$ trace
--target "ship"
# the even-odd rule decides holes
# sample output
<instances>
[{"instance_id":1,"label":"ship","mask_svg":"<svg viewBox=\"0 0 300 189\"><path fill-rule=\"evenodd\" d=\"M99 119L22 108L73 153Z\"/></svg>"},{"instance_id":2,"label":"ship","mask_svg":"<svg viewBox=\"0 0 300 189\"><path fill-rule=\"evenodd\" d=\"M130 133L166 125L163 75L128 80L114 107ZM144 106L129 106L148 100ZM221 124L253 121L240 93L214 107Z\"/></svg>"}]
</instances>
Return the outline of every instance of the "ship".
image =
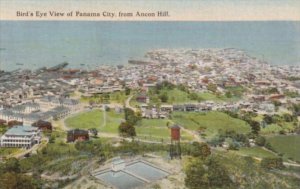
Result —
<instances>
[{"instance_id":1,"label":"ship","mask_svg":"<svg viewBox=\"0 0 300 189\"><path fill-rule=\"evenodd\" d=\"M147 64L152 64L155 62L152 62L144 60L134 60L132 59L127 61L129 62L127 63L132 64L144 65Z\"/></svg>"},{"instance_id":2,"label":"ship","mask_svg":"<svg viewBox=\"0 0 300 189\"><path fill-rule=\"evenodd\" d=\"M62 63L57 65L53 67L46 69L49 71L57 71L61 70L67 66L68 66L69 63L65 62Z\"/></svg>"}]
</instances>

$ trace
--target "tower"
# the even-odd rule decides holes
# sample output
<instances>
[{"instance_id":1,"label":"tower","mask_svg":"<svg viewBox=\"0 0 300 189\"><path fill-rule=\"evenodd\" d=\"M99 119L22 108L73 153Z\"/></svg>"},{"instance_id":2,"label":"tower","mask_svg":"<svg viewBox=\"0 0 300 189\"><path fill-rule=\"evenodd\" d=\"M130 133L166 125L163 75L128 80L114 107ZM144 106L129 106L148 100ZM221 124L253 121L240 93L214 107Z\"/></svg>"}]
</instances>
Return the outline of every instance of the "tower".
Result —
<instances>
[{"instance_id":1,"label":"tower","mask_svg":"<svg viewBox=\"0 0 300 189\"><path fill-rule=\"evenodd\" d=\"M176 125L173 125L171 128L171 140L170 151L170 155L171 159L176 158L180 158L181 160L181 155L180 138L180 126Z\"/></svg>"}]
</instances>

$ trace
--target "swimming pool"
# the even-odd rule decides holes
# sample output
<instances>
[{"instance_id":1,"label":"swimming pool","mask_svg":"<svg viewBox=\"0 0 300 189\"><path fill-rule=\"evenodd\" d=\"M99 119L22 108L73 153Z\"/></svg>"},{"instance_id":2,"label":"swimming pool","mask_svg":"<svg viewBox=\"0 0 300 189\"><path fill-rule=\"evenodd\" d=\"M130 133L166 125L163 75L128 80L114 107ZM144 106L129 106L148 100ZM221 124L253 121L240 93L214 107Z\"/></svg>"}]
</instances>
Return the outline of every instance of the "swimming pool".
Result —
<instances>
[{"instance_id":1,"label":"swimming pool","mask_svg":"<svg viewBox=\"0 0 300 189\"><path fill-rule=\"evenodd\" d=\"M135 161L137 162L132 162L126 165L126 167L122 170L116 172L109 169L93 173L94 177L100 180L104 183L119 189L130 189L140 187L145 184L161 179L169 175L170 173L154 166L154 165L144 161Z\"/></svg>"}]
</instances>

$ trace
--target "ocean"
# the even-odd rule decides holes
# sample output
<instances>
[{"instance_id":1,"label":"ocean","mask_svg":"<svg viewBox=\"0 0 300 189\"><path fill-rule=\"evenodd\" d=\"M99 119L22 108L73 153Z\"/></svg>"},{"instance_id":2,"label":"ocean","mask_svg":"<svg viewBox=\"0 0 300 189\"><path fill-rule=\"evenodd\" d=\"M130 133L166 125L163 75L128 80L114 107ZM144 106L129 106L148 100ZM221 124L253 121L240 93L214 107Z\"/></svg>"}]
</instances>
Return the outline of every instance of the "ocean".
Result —
<instances>
[{"instance_id":1,"label":"ocean","mask_svg":"<svg viewBox=\"0 0 300 189\"><path fill-rule=\"evenodd\" d=\"M244 50L250 54L275 65L300 65L300 21L259 21L225 22L153 22L149 21L137 22L97 21L0 21L0 69L7 70L13 70L18 68L27 69L36 69L44 66L51 67L63 62L69 62L69 67L76 68L86 68L91 69L98 65L114 65L127 64L128 59L141 59L147 51L154 49L181 49L186 48L191 49L214 48L236 48Z\"/></svg>"}]
</instances>

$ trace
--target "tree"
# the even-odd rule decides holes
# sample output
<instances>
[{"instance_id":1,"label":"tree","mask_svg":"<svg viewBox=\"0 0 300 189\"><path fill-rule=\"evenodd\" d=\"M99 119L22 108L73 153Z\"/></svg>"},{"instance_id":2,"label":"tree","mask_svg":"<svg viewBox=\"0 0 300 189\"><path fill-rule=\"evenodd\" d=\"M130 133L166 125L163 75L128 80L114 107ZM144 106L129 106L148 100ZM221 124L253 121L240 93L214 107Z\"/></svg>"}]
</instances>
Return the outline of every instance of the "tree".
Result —
<instances>
[{"instance_id":1,"label":"tree","mask_svg":"<svg viewBox=\"0 0 300 189\"><path fill-rule=\"evenodd\" d=\"M273 122L272 116L268 115L265 115L263 119L267 124L272 124Z\"/></svg>"},{"instance_id":2,"label":"tree","mask_svg":"<svg viewBox=\"0 0 300 189\"><path fill-rule=\"evenodd\" d=\"M260 130L260 123L256 121L251 120L249 123L251 127L252 133L254 134L258 134Z\"/></svg>"},{"instance_id":3,"label":"tree","mask_svg":"<svg viewBox=\"0 0 300 189\"><path fill-rule=\"evenodd\" d=\"M119 132L120 136L127 137L132 137L136 136L136 134L135 127L129 123L127 122L122 122L119 127Z\"/></svg>"},{"instance_id":4,"label":"tree","mask_svg":"<svg viewBox=\"0 0 300 189\"><path fill-rule=\"evenodd\" d=\"M265 137L261 136L258 136L255 140L256 145L260 146L264 146L266 142L266 141Z\"/></svg>"},{"instance_id":5,"label":"tree","mask_svg":"<svg viewBox=\"0 0 300 189\"><path fill-rule=\"evenodd\" d=\"M294 119L295 118L291 115L287 113L286 113L284 114L283 115L283 119L287 122L292 122Z\"/></svg>"},{"instance_id":6,"label":"tree","mask_svg":"<svg viewBox=\"0 0 300 189\"><path fill-rule=\"evenodd\" d=\"M189 95L189 98L192 100L197 100L198 102L198 97L199 97L197 93L193 92L192 91Z\"/></svg>"},{"instance_id":7,"label":"tree","mask_svg":"<svg viewBox=\"0 0 300 189\"><path fill-rule=\"evenodd\" d=\"M267 169L281 169L285 166L283 166L283 162L282 158L266 158L262 159L261 163L261 167Z\"/></svg>"},{"instance_id":8,"label":"tree","mask_svg":"<svg viewBox=\"0 0 300 189\"><path fill-rule=\"evenodd\" d=\"M213 157L208 158L206 164L208 167L208 178L210 187L214 188L219 187L225 186L229 186L233 183L232 182L230 179L229 174L227 171L227 170L220 162L216 157L212 156Z\"/></svg>"},{"instance_id":9,"label":"tree","mask_svg":"<svg viewBox=\"0 0 300 189\"><path fill-rule=\"evenodd\" d=\"M134 111L133 110L129 108L125 108L124 110L125 118L126 122L127 122L132 125L135 125L140 119L141 121L141 117L140 115L136 115Z\"/></svg>"},{"instance_id":10,"label":"tree","mask_svg":"<svg viewBox=\"0 0 300 189\"><path fill-rule=\"evenodd\" d=\"M27 175L18 174L10 172L0 175L0 183L1 183L0 187L2 188L2 187L6 189L33 189L38 188L33 184L33 180L32 177L26 176Z\"/></svg>"},{"instance_id":11,"label":"tree","mask_svg":"<svg viewBox=\"0 0 300 189\"><path fill-rule=\"evenodd\" d=\"M160 93L159 99L160 97L161 102L166 103L168 100L168 96L166 92L165 92L161 94Z\"/></svg>"},{"instance_id":12,"label":"tree","mask_svg":"<svg viewBox=\"0 0 300 189\"><path fill-rule=\"evenodd\" d=\"M8 172L12 172L19 173L20 171L20 165L18 159L14 158L10 158L5 164L5 171Z\"/></svg>"},{"instance_id":13,"label":"tree","mask_svg":"<svg viewBox=\"0 0 300 189\"><path fill-rule=\"evenodd\" d=\"M125 95L130 95L131 89L129 87L125 87Z\"/></svg>"},{"instance_id":14,"label":"tree","mask_svg":"<svg viewBox=\"0 0 300 189\"><path fill-rule=\"evenodd\" d=\"M201 187L206 188L208 187L209 183L208 179L205 177L206 173L206 170L204 166L204 162L199 159L195 159L190 165L188 165L185 171L186 175L185 182L186 187L190 188L191 189L197 189Z\"/></svg>"},{"instance_id":15,"label":"tree","mask_svg":"<svg viewBox=\"0 0 300 189\"><path fill-rule=\"evenodd\" d=\"M185 171L186 174L185 183L186 186L191 189L208 188L218 188L224 186L228 186L229 188L232 184L232 181L230 180L229 175L225 167L213 156L205 160L201 160L200 158L196 158L192 160L192 161L187 167Z\"/></svg>"},{"instance_id":16,"label":"tree","mask_svg":"<svg viewBox=\"0 0 300 189\"><path fill-rule=\"evenodd\" d=\"M211 151L209 145L206 143L193 142L190 149L190 154L195 157L200 157L204 159L204 158L208 157L211 153Z\"/></svg>"}]
</instances>

